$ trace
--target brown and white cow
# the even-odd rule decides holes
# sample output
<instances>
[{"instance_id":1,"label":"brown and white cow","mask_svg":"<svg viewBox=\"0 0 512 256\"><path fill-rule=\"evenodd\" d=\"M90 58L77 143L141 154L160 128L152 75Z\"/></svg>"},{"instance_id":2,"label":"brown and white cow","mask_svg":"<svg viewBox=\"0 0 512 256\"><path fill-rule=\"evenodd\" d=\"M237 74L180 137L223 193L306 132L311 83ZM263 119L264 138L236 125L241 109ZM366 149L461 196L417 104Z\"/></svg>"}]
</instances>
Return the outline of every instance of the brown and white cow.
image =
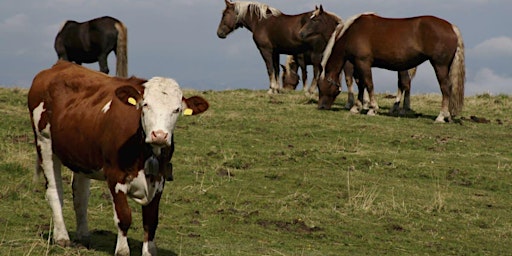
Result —
<instances>
[{"instance_id":1,"label":"brown and white cow","mask_svg":"<svg viewBox=\"0 0 512 256\"><path fill-rule=\"evenodd\" d=\"M144 236L142 255L156 255L157 250L154 241L158 220L158 207L166 178L170 178L172 166L170 162L174 149L173 134L178 116L182 114L198 114L207 110L209 105L203 98L196 96L189 98L184 98L177 82L169 78L155 77L147 81L133 77L128 79L109 76L66 61L58 61L52 68L42 71L35 77L28 95L28 104L36 143L38 158L36 173L44 172L47 183L46 197L52 209L54 226L53 237L55 243L66 246L71 244L62 213L63 195L61 172L61 163L74 171L72 187L77 226L76 237L87 246L90 240L87 219L87 213L90 179L106 180L112 197L115 223L118 228L118 235L115 255L129 255L127 233L132 221L131 210L127 201L127 196L142 205Z\"/></svg>"}]
</instances>

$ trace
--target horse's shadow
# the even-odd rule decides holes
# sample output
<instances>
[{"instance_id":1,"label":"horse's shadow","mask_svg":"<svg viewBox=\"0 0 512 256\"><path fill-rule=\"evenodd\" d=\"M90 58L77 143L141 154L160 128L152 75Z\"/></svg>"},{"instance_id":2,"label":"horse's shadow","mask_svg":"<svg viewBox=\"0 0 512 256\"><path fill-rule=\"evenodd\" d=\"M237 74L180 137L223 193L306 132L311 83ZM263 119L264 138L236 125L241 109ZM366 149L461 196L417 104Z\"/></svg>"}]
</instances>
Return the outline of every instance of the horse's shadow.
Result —
<instances>
[{"instance_id":1,"label":"horse's shadow","mask_svg":"<svg viewBox=\"0 0 512 256\"><path fill-rule=\"evenodd\" d=\"M390 113L391 108L384 106L379 106L378 116L384 116L394 118L424 119L435 121L438 116L419 113L413 110L409 110L404 113ZM345 102L342 103L334 103L329 111L339 112L342 111L350 111L345 108ZM314 99L308 99L304 104L314 105L318 105L318 100ZM358 114L366 115L369 109L364 109ZM460 123L460 120L452 120L456 123Z\"/></svg>"},{"instance_id":2,"label":"horse's shadow","mask_svg":"<svg viewBox=\"0 0 512 256\"><path fill-rule=\"evenodd\" d=\"M91 230L90 235L91 240L88 248L78 243L74 243L73 246L80 249L86 249L92 252L95 251L99 251L104 252L108 254L114 254L115 248L117 241L117 234L110 231L102 230ZM130 249L131 255L138 256L142 254L142 241L130 238L128 238L128 242ZM177 256L178 254L174 251L159 247L158 250L158 254L161 255ZM72 238L76 236L76 232L70 232L69 234ZM48 239L48 233L46 233L43 235L45 239Z\"/></svg>"}]
</instances>

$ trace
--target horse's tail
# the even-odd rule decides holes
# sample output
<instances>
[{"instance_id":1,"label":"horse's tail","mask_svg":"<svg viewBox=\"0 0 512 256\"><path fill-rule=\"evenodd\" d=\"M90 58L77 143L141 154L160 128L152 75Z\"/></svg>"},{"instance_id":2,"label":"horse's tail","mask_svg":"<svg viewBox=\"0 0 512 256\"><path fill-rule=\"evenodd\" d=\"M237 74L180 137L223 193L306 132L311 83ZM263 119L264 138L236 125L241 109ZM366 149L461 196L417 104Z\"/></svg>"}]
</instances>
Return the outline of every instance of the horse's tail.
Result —
<instances>
[{"instance_id":1,"label":"horse's tail","mask_svg":"<svg viewBox=\"0 0 512 256\"><path fill-rule=\"evenodd\" d=\"M127 65L127 29L125 25L121 22L117 22L119 23L115 23L115 27L118 32L117 39L116 58L117 62L116 69L116 76L122 77L126 77L128 76Z\"/></svg>"},{"instance_id":2,"label":"horse's tail","mask_svg":"<svg viewBox=\"0 0 512 256\"><path fill-rule=\"evenodd\" d=\"M457 37L457 48L452 61L449 72L449 76L451 85L451 90L449 106L450 115L454 116L460 113L462 110L464 102L464 94L465 72L465 62L464 45L462 37L459 29L455 25L451 25Z\"/></svg>"}]
</instances>

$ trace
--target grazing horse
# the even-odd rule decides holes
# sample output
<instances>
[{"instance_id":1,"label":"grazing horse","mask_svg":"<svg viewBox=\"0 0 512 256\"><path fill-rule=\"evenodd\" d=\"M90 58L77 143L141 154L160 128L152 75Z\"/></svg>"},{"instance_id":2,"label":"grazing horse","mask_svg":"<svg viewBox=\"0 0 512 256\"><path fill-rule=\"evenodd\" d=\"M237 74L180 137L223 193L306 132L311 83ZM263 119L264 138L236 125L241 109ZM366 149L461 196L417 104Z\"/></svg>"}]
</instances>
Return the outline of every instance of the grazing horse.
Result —
<instances>
[{"instance_id":1,"label":"grazing horse","mask_svg":"<svg viewBox=\"0 0 512 256\"><path fill-rule=\"evenodd\" d=\"M297 63L300 61L296 61L294 56L292 55L288 55L286 61L284 65L280 64L283 70L283 72L281 76L282 84L282 88L290 90L295 90L300 80L298 73L299 64ZM305 80L306 82L306 75L304 75L305 71L305 69L302 69L303 74L302 78L303 82L304 90L306 89Z\"/></svg>"},{"instance_id":2,"label":"grazing horse","mask_svg":"<svg viewBox=\"0 0 512 256\"><path fill-rule=\"evenodd\" d=\"M310 19L302 28L299 33L307 42L307 38L320 36L324 38L324 41L328 41L335 31L336 27L342 23L341 19L337 16L324 10L321 4L313 13ZM398 89L394 105L390 112L391 113L397 112L399 109L401 98L404 93L404 97L403 110L406 111L410 110L410 83L416 72L416 67L415 67L407 71L398 72ZM345 107L356 113L362 109L362 103L368 102L368 94L366 88L360 88L359 91L364 94L363 99L358 97L359 101L354 106L353 77L355 77L357 83L357 74L354 74L354 65L347 61L343 69L348 91L348 101ZM304 69L307 63L303 63L303 65L299 62L300 69ZM319 77L314 77L312 84L316 86L316 79ZM325 49L327 42L326 42L323 49ZM369 112L371 115L373 112Z\"/></svg>"},{"instance_id":3,"label":"grazing horse","mask_svg":"<svg viewBox=\"0 0 512 256\"><path fill-rule=\"evenodd\" d=\"M109 70L107 60L108 55L112 50L116 55L117 62L116 69L116 76L127 77L127 28L122 22L112 17L105 16L84 22L78 22L69 20L65 22L56 37L54 47L57 53L59 59L75 62L77 64L98 62L100 67L101 72L108 74Z\"/></svg>"},{"instance_id":4,"label":"grazing horse","mask_svg":"<svg viewBox=\"0 0 512 256\"><path fill-rule=\"evenodd\" d=\"M311 48L311 44L306 44L299 35L299 31L303 25L312 15L312 11L295 15L286 15L277 9L262 3L240 1L236 2L232 2L225 0L226 6L221 19L217 32L218 37L224 39L230 33L236 29L242 27L246 28L253 33L253 39L265 62L270 82L270 86L269 93L277 93L280 88L278 80L279 76L279 54L297 55L309 51L316 53L313 57L315 63L320 65L324 48ZM309 40L316 40L316 38L309 38Z\"/></svg>"},{"instance_id":5,"label":"grazing horse","mask_svg":"<svg viewBox=\"0 0 512 256\"><path fill-rule=\"evenodd\" d=\"M281 77L283 89L295 90L301 78L298 74L298 70L300 66L302 72L303 90L306 90L306 80L307 82L306 67L308 65L312 65L311 62L306 61L304 55L288 55L285 64L281 65L283 72ZM348 95L348 101L345 107L347 109L351 109L354 104L353 81L354 71L352 63L347 63L344 68L345 81L349 92ZM364 98L364 103L369 101L367 92L365 89ZM312 84L317 79L313 78Z\"/></svg>"},{"instance_id":6,"label":"grazing horse","mask_svg":"<svg viewBox=\"0 0 512 256\"><path fill-rule=\"evenodd\" d=\"M360 84L368 89L371 109L377 110L378 106L373 93L373 85L371 67L378 67L396 71L406 70L415 67L428 60L434 68L442 93L442 101L440 113L435 122L451 121L451 117L456 115L462 110L464 98L465 65L464 60L464 44L459 29L454 25L442 19L432 16L423 16L400 19L383 18L371 13L357 15L351 18L343 25L338 26L329 43L325 50L322 62L323 71L319 83L319 109L329 109L339 93L340 84L339 77L341 71L348 60L354 64L356 73L360 74Z\"/></svg>"}]
</instances>

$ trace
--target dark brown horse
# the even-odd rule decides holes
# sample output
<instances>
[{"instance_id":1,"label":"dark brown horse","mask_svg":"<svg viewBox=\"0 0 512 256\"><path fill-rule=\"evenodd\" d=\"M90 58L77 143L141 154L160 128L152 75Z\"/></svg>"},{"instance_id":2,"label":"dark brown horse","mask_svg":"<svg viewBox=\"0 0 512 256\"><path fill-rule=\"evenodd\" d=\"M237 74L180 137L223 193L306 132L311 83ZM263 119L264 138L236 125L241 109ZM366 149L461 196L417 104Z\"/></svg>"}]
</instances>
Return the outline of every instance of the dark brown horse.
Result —
<instances>
[{"instance_id":1,"label":"dark brown horse","mask_svg":"<svg viewBox=\"0 0 512 256\"><path fill-rule=\"evenodd\" d=\"M242 1L238 2L232 2L225 0L226 6L221 19L217 32L218 38L226 38L228 34L240 27L244 27L253 33L253 39L265 62L270 82L270 88L269 93L274 93L278 92L280 88L278 80L279 76L279 55L283 54L296 55L309 51L317 53L311 56L320 68L321 59L324 47L318 48L311 48L311 44L306 44L299 35L299 31L303 25L311 16L313 12L308 12L295 15L287 15L278 10L263 3ZM309 40L316 40L316 38L309 38Z\"/></svg>"},{"instance_id":2,"label":"dark brown horse","mask_svg":"<svg viewBox=\"0 0 512 256\"><path fill-rule=\"evenodd\" d=\"M339 93L340 83L339 74L348 60L355 65L355 72L360 75L360 84L368 89L370 97L370 108L374 110L379 109L373 93L373 85L371 67L378 67L396 71L408 70L428 60L434 68L441 90L443 99L440 113L436 119L437 122L449 121L462 110L464 98L465 65L464 60L464 45L459 29L445 20L430 16L424 16L401 19L395 19L383 18L373 14L360 14L351 18L343 25L337 28L325 50L322 62L323 71L319 83L319 109L329 109Z\"/></svg>"},{"instance_id":3,"label":"dark brown horse","mask_svg":"<svg viewBox=\"0 0 512 256\"><path fill-rule=\"evenodd\" d=\"M299 32L305 41L308 41L307 38L320 36L324 38L325 42L329 40L338 25L342 24L341 19L337 16L331 13L325 11L321 5L313 13L309 22L307 22ZM368 94L365 87L360 88L360 97L364 97L360 99L354 105L353 77L357 80L357 74L354 74L354 65L350 62L346 62L343 70L348 91L348 100L345 108L349 109L353 112L358 113L362 108L363 103L368 102ZM404 112L410 110L410 83L416 72L416 66L408 71L398 72L398 89L394 105L390 112L391 113L398 112L402 96L405 95L404 98L403 108ZM299 66L303 69L307 63L299 63ZM312 82L312 86L316 84L315 77ZM328 44L325 43L324 48ZM371 114L374 112L367 112Z\"/></svg>"},{"instance_id":4,"label":"dark brown horse","mask_svg":"<svg viewBox=\"0 0 512 256\"><path fill-rule=\"evenodd\" d=\"M116 69L116 75L122 77L127 77L127 27L120 21L111 17L105 16L81 23L69 20L65 22L56 37L54 47L57 53L58 58L74 62L78 64L98 62L100 67L100 71L108 74L109 70L107 60L108 55L112 50L116 55L117 62Z\"/></svg>"}]
</instances>

